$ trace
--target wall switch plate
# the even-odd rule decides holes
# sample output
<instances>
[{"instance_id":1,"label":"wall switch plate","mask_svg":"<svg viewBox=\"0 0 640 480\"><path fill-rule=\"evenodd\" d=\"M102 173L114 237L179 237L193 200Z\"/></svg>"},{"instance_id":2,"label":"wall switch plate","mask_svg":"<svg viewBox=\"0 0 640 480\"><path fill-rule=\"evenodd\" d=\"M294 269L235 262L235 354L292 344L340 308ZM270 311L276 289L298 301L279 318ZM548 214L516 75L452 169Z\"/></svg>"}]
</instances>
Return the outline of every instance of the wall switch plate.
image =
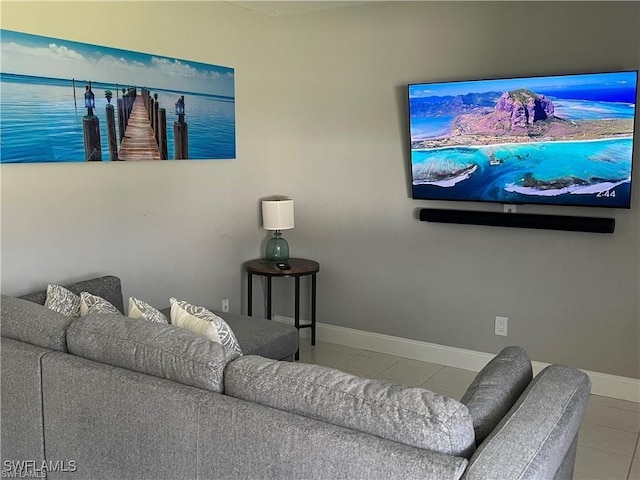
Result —
<instances>
[{"instance_id":1,"label":"wall switch plate","mask_svg":"<svg viewBox=\"0 0 640 480\"><path fill-rule=\"evenodd\" d=\"M228 297L227 299L223 299L222 302L221 308L222 312L224 312L228 313L229 311L230 305Z\"/></svg>"},{"instance_id":2,"label":"wall switch plate","mask_svg":"<svg viewBox=\"0 0 640 480\"><path fill-rule=\"evenodd\" d=\"M495 319L495 335L503 336L507 336L508 317L496 316Z\"/></svg>"}]
</instances>

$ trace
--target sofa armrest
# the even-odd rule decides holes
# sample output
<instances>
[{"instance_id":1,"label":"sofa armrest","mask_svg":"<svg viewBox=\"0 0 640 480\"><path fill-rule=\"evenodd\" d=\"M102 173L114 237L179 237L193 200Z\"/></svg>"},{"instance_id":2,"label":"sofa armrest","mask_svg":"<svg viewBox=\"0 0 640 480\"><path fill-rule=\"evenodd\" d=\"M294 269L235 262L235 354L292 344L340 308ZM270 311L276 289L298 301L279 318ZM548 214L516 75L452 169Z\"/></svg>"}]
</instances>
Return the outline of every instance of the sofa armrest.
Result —
<instances>
[{"instance_id":1,"label":"sofa armrest","mask_svg":"<svg viewBox=\"0 0 640 480\"><path fill-rule=\"evenodd\" d=\"M470 480L475 479L500 478L519 479L555 478L561 467L563 472L574 469L572 464L569 470L564 462L566 455L572 455L572 447L582 421L590 394L591 383L589 377L583 372L574 368L558 365L551 365L543 370L530 384L512 408L473 455L463 478Z\"/></svg>"},{"instance_id":2,"label":"sofa armrest","mask_svg":"<svg viewBox=\"0 0 640 480\"><path fill-rule=\"evenodd\" d=\"M2 466L2 478L12 473L22 473L9 465L10 461L33 460L39 465L45 458L42 394L42 380L41 360L50 350L9 338L1 337L0 342L1 346L0 351L2 386L0 396L0 416L2 425L0 438L2 445L1 454Z\"/></svg>"},{"instance_id":3,"label":"sofa armrest","mask_svg":"<svg viewBox=\"0 0 640 480\"><path fill-rule=\"evenodd\" d=\"M57 351L67 352L66 331L74 319L60 314L41 305L23 299L0 295L0 303L1 335L18 341Z\"/></svg>"}]
</instances>

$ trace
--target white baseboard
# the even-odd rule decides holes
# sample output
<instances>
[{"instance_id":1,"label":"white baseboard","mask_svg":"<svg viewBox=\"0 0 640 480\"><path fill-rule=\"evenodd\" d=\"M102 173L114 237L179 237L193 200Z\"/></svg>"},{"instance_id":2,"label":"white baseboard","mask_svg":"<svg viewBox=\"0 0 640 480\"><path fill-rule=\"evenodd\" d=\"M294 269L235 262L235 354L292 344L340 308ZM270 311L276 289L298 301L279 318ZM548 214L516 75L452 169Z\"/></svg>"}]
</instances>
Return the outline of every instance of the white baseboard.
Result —
<instances>
[{"instance_id":1,"label":"white baseboard","mask_svg":"<svg viewBox=\"0 0 640 480\"><path fill-rule=\"evenodd\" d=\"M475 371L481 370L495 355L490 353L481 352L436 344L386 335L326 324L316 323L316 340L374 351L437 364ZM592 382L592 394L636 402L640 402L640 380L636 379L597 372L583 370L590 378ZM277 315L272 318L279 322L293 325L295 319L288 317ZM534 361L533 363L534 376L550 364ZM301 337L306 338L310 337L310 329L302 329L300 333Z\"/></svg>"}]
</instances>

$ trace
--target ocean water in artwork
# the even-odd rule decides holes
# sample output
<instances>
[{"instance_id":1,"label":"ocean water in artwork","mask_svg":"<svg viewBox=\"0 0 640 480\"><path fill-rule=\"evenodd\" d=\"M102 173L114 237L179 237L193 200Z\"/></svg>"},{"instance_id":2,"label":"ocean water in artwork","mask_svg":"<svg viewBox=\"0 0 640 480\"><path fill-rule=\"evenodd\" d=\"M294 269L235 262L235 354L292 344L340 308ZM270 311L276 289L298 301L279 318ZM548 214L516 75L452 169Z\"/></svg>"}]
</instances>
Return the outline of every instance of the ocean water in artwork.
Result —
<instances>
[{"instance_id":1,"label":"ocean water in artwork","mask_svg":"<svg viewBox=\"0 0 640 480\"><path fill-rule=\"evenodd\" d=\"M85 158L82 119L87 113L84 103L85 81L76 81L74 86L73 80L2 73L0 77L0 103L2 107L0 126L2 142L0 153L0 163L83 162ZM169 160L174 158L173 122L178 119L174 114L175 104L182 94L185 98L186 112L185 121L188 125L189 159L229 159L235 157L235 98L220 96L158 89L150 91L157 93L159 106L166 109L168 152ZM116 109L117 123L117 98L122 96L122 85L92 82L92 90L96 96L94 114L99 118L100 138L103 161L108 161L109 157L106 112L107 100L104 95L106 90L111 90L113 95L111 102Z\"/></svg>"}]
</instances>

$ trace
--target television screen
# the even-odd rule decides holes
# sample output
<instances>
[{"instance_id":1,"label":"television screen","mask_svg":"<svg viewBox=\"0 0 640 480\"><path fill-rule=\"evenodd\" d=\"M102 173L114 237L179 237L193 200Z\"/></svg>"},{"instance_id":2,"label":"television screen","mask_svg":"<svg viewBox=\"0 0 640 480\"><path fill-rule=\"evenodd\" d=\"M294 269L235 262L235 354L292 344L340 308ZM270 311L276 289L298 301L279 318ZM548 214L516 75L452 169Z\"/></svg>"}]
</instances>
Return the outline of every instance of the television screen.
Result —
<instances>
[{"instance_id":1,"label":"television screen","mask_svg":"<svg viewBox=\"0 0 640 480\"><path fill-rule=\"evenodd\" d=\"M433 83L408 85L409 103L413 199L479 201L521 204L526 203L629 208L636 95L638 71Z\"/></svg>"}]
</instances>

